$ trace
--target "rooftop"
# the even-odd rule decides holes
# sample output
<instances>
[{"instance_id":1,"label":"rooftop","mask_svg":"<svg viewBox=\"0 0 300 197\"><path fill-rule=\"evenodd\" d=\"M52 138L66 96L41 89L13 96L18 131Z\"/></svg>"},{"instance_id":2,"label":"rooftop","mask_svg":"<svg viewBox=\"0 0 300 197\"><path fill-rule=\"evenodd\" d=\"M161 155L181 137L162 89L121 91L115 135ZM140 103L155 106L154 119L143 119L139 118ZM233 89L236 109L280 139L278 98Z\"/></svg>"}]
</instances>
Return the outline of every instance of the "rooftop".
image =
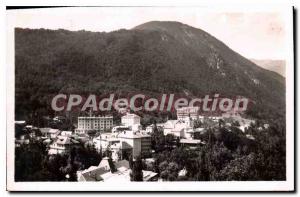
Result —
<instances>
[{"instance_id":1,"label":"rooftop","mask_svg":"<svg viewBox=\"0 0 300 197\"><path fill-rule=\"evenodd\" d=\"M202 140L190 139L180 139L180 143L187 144L201 144L204 143L200 141Z\"/></svg>"},{"instance_id":2,"label":"rooftop","mask_svg":"<svg viewBox=\"0 0 300 197\"><path fill-rule=\"evenodd\" d=\"M136 138L142 138L151 137L150 135L141 133L140 132L128 131L124 131L118 134L120 135L116 136L119 138L131 138L129 139Z\"/></svg>"},{"instance_id":3,"label":"rooftop","mask_svg":"<svg viewBox=\"0 0 300 197\"><path fill-rule=\"evenodd\" d=\"M127 160L122 160L116 163L115 162L115 166L118 170L117 172L113 173L111 173L107 157L106 157L104 158L103 158L99 165L100 166L92 166L85 170L81 171L82 176L83 176L85 181L109 181L110 179L113 181L115 181L119 179L129 180L129 163ZM128 174L128 179L127 176L118 176L122 174L123 175L124 175Z\"/></svg>"},{"instance_id":4,"label":"rooftop","mask_svg":"<svg viewBox=\"0 0 300 197\"><path fill-rule=\"evenodd\" d=\"M88 171L82 173L83 178L84 176L85 181L101 181L103 180L102 175L110 171L105 169L105 168L98 167L96 168L92 168L92 170Z\"/></svg>"},{"instance_id":5,"label":"rooftop","mask_svg":"<svg viewBox=\"0 0 300 197\"><path fill-rule=\"evenodd\" d=\"M125 115L121 117L124 118L132 118L136 117L140 118L141 117L137 115L132 113L128 113Z\"/></svg>"}]
</instances>

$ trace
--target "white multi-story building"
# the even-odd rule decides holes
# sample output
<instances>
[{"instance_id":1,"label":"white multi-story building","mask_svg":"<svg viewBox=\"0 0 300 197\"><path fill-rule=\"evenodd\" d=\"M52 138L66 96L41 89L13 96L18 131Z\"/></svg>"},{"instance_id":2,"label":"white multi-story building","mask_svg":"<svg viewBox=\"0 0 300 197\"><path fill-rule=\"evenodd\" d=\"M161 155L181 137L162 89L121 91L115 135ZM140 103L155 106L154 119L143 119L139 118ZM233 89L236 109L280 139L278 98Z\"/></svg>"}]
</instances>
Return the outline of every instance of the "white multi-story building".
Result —
<instances>
[{"instance_id":1,"label":"white multi-story building","mask_svg":"<svg viewBox=\"0 0 300 197\"><path fill-rule=\"evenodd\" d=\"M179 120L183 120L189 117L193 119L197 119L199 116L199 107L181 107L183 108L178 108L177 111L177 119Z\"/></svg>"},{"instance_id":2,"label":"white multi-story building","mask_svg":"<svg viewBox=\"0 0 300 197\"><path fill-rule=\"evenodd\" d=\"M139 156L144 153L145 154L150 152L151 150L151 136L149 135L143 134L139 132L129 131L124 131L117 136L120 140L121 145L120 147L123 151L128 150L132 151L132 156L135 157Z\"/></svg>"},{"instance_id":3,"label":"white multi-story building","mask_svg":"<svg viewBox=\"0 0 300 197\"><path fill-rule=\"evenodd\" d=\"M130 153L134 157L141 155L143 153L149 153L151 150L151 136L146 134L142 132L137 132L129 130L128 130L117 133L103 133L99 136L93 139L93 143L95 147L98 151L102 150L102 152L106 151L108 149L111 151L113 160L118 160L119 158L117 157L121 156L126 153Z\"/></svg>"},{"instance_id":4,"label":"white multi-story building","mask_svg":"<svg viewBox=\"0 0 300 197\"><path fill-rule=\"evenodd\" d=\"M173 135L177 137L184 137L187 130L189 130L193 129L193 126L194 122L190 117L186 117L186 118L178 120L169 120L162 125L162 127L164 131L164 135L172 134Z\"/></svg>"},{"instance_id":5,"label":"white multi-story building","mask_svg":"<svg viewBox=\"0 0 300 197\"><path fill-rule=\"evenodd\" d=\"M75 133L79 134L80 133L87 133L87 132L92 130L99 131L103 131L107 129L109 129L113 127L113 116L91 116L87 117L78 117L78 127L75 131Z\"/></svg>"},{"instance_id":6,"label":"white multi-story building","mask_svg":"<svg viewBox=\"0 0 300 197\"><path fill-rule=\"evenodd\" d=\"M127 114L121 117L121 122L124 126L133 127L135 125L140 125L140 119L141 119L138 115L129 113L127 113Z\"/></svg>"},{"instance_id":7,"label":"white multi-story building","mask_svg":"<svg viewBox=\"0 0 300 197\"><path fill-rule=\"evenodd\" d=\"M106 151L107 148L115 144L121 143L119 142L121 141L117 138L116 137L113 133L103 133L97 137L92 140L95 147L98 151L103 150L101 151Z\"/></svg>"}]
</instances>

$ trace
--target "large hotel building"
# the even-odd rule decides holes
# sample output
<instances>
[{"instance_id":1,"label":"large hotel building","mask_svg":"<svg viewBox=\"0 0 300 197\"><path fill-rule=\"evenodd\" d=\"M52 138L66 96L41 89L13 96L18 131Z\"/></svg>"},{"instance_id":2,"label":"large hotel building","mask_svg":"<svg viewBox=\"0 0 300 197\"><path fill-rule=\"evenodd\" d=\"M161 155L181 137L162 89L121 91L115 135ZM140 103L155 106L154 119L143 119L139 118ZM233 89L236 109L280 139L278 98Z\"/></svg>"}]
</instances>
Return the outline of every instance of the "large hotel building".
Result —
<instances>
[{"instance_id":1,"label":"large hotel building","mask_svg":"<svg viewBox=\"0 0 300 197\"><path fill-rule=\"evenodd\" d=\"M78 117L78 127L75 131L75 133L79 134L80 133L87 133L87 132L92 130L99 131L103 131L105 130L113 127L113 116L90 116L88 117Z\"/></svg>"},{"instance_id":2,"label":"large hotel building","mask_svg":"<svg viewBox=\"0 0 300 197\"><path fill-rule=\"evenodd\" d=\"M177 119L179 120L183 120L188 117L192 118L193 119L197 119L199 115L199 107L183 107L178 109L177 110Z\"/></svg>"}]
</instances>

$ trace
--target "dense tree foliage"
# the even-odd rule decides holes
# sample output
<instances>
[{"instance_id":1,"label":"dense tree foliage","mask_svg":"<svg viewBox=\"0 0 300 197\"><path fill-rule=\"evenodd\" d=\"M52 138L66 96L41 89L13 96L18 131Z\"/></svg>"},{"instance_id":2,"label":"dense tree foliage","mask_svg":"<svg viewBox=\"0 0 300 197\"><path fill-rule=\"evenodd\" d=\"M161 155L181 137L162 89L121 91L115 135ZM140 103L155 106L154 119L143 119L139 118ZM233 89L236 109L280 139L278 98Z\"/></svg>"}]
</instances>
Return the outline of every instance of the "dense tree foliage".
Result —
<instances>
[{"instance_id":1,"label":"dense tree foliage","mask_svg":"<svg viewBox=\"0 0 300 197\"><path fill-rule=\"evenodd\" d=\"M144 93L153 96L160 93L172 93L195 96L217 93L227 97L245 96L252 100L253 116L262 116L270 111L284 112L285 83L284 78L273 72L268 71L261 68L234 52L222 43L205 32L179 23L148 23L133 30L121 30L108 33L101 33L82 31L73 32L64 30L50 30L42 29L36 30L15 28L15 55L16 79L15 83L16 97L16 119L35 119L35 125L42 122L38 121L42 115L54 115L50 103L53 96L59 93L87 95L91 94L104 95L112 92L117 93L125 97L134 92ZM258 80L259 84L253 83L254 78ZM188 36L186 32L190 32L193 37Z\"/></svg>"},{"instance_id":2,"label":"dense tree foliage","mask_svg":"<svg viewBox=\"0 0 300 197\"><path fill-rule=\"evenodd\" d=\"M202 138L207 143L194 149L182 146L180 147L172 146L172 148L166 145L166 141L159 140L157 143L161 143L160 151L154 154L155 161L152 166L144 165L144 169L150 169L158 173L161 179L167 181L222 181L226 180L230 181L263 180L285 180L286 176L285 163L285 135L283 123L273 123L267 128L261 129L260 124L253 124L245 133L241 132L238 128L233 126L229 128L215 128L207 131ZM184 168L187 172L183 177L178 177L178 172ZM255 138L250 140L247 136L251 134ZM157 139L153 134L153 140Z\"/></svg>"},{"instance_id":3,"label":"dense tree foliage","mask_svg":"<svg viewBox=\"0 0 300 197\"><path fill-rule=\"evenodd\" d=\"M142 170L143 168L143 164L141 158L141 157L134 158L134 161L132 157L131 156L130 162L130 166L131 170L130 175L130 180L133 181L143 181L143 174Z\"/></svg>"},{"instance_id":4,"label":"dense tree foliage","mask_svg":"<svg viewBox=\"0 0 300 197\"><path fill-rule=\"evenodd\" d=\"M76 181L77 179L76 174L77 170L82 170L87 168L93 165L98 165L101 160L101 155L92 147L84 147L76 148L72 149L70 153L61 155L60 154L48 156L45 145L40 142L36 141L32 141L31 143L22 145L20 147L16 147L15 154L15 180L18 181Z\"/></svg>"}]
</instances>

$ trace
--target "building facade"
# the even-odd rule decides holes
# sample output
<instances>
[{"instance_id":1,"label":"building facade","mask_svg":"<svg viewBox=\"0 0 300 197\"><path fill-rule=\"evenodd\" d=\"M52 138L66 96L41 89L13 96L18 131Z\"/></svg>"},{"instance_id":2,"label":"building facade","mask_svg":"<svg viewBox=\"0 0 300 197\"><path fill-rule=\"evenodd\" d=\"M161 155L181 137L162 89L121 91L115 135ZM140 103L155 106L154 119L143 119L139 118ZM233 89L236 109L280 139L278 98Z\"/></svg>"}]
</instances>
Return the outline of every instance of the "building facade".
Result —
<instances>
[{"instance_id":1,"label":"building facade","mask_svg":"<svg viewBox=\"0 0 300 197\"><path fill-rule=\"evenodd\" d=\"M177 119L179 120L183 120L187 118L197 119L199 116L199 107L183 107L178 109L177 110Z\"/></svg>"},{"instance_id":2,"label":"building facade","mask_svg":"<svg viewBox=\"0 0 300 197\"><path fill-rule=\"evenodd\" d=\"M122 125L127 126L133 127L131 126L135 125L140 125L140 119L141 119L138 115L129 113L121 117L121 121Z\"/></svg>"},{"instance_id":3,"label":"building facade","mask_svg":"<svg viewBox=\"0 0 300 197\"><path fill-rule=\"evenodd\" d=\"M139 132L129 131L124 131L118 135L118 139L119 138L121 143L121 147L120 147L123 151L128 150L131 152L133 157L136 157L141 155L142 154L146 154L150 152L151 150L151 136L149 135L143 134Z\"/></svg>"},{"instance_id":4,"label":"building facade","mask_svg":"<svg viewBox=\"0 0 300 197\"><path fill-rule=\"evenodd\" d=\"M86 133L89 131L95 130L96 131L103 131L107 129L109 129L113 127L113 116L91 116L89 117L78 117L78 127L75 131L76 134L82 133Z\"/></svg>"}]
</instances>

